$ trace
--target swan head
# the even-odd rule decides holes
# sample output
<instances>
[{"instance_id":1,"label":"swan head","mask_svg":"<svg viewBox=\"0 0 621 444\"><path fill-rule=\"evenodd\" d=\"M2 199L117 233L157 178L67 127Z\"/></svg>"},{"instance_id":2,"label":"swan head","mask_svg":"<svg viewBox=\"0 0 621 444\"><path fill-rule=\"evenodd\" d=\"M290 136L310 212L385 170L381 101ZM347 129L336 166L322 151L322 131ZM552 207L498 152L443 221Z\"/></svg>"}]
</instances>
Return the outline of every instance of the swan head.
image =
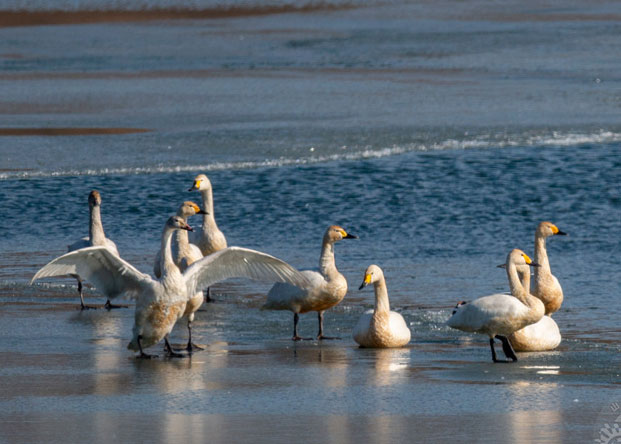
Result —
<instances>
[{"instance_id":1,"label":"swan head","mask_svg":"<svg viewBox=\"0 0 621 444\"><path fill-rule=\"evenodd\" d=\"M193 229L184 221L182 217L178 216L171 216L167 221L166 225L166 229L170 229L172 230L177 229L181 229L189 231L193 231Z\"/></svg>"},{"instance_id":2,"label":"swan head","mask_svg":"<svg viewBox=\"0 0 621 444\"><path fill-rule=\"evenodd\" d=\"M202 191L211 189L211 184L209 180L205 174L200 174L195 177L192 187L189 188L188 191Z\"/></svg>"},{"instance_id":3,"label":"swan head","mask_svg":"<svg viewBox=\"0 0 621 444\"><path fill-rule=\"evenodd\" d=\"M378 266L373 264L368 267L365 272L362 284L360 285L359 290L361 290L368 285L376 282L380 281L383 276L383 270Z\"/></svg>"},{"instance_id":4,"label":"swan head","mask_svg":"<svg viewBox=\"0 0 621 444\"><path fill-rule=\"evenodd\" d=\"M91 207L100 206L101 204L101 198L100 193L96 190L92 190L89 195L88 200L90 208Z\"/></svg>"},{"instance_id":5,"label":"swan head","mask_svg":"<svg viewBox=\"0 0 621 444\"><path fill-rule=\"evenodd\" d=\"M552 223L547 221L543 221L538 225L537 232L538 235L545 238L555 235L566 235L568 234L560 230L556 225Z\"/></svg>"},{"instance_id":6,"label":"swan head","mask_svg":"<svg viewBox=\"0 0 621 444\"><path fill-rule=\"evenodd\" d=\"M326 231L324 235L324 241L332 243L339 241L343 239L357 239L358 237L354 235L347 233L342 227L335 225L331 225Z\"/></svg>"},{"instance_id":7,"label":"swan head","mask_svg":"<svg viewBox=\"0 0 621 444\"><path fill-rule=\"evenodd\" d=\"M196 203L190 201L186 201L182 203L177 212L177 216L182 217L185 221L189 217L198 214L208 214L200 208Z\"/></svg>"},{"instance_id":8,"label":"swan head","mask_svg":"<svg viewBox=\"0 0 621 444\"><path fill-rule=\"evenodd\" d=\"M523 272L524 270L528 270L528 267L539 267L540 265L536 263L525 253L519 249L514 249L508 254L507 258L506 263L503 268L509 269L510 264L514 265L518 270L518 271Z\"/></svg>"}]
</instances>

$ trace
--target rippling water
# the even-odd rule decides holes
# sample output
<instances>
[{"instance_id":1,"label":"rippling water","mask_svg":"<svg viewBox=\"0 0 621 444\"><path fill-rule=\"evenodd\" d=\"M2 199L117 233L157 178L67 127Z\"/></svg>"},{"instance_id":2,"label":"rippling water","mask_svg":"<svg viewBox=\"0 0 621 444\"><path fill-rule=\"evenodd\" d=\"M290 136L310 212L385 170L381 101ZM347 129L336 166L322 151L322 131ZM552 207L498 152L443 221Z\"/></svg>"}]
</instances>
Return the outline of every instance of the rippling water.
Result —
<instances>
[{"instance_id":1,"label":"rippling water","mask_svg":"<svg viewBox=\"0 0 621 444\"><path fill-rule=\"evenodd\" d=\"M552 269L566 292L562 309L554 316L565 339L558 352L541 357L546 365L590 369L565 373L566 383L617 384L621 335L619 298L621 277L621 126L619 122L621 28L617 3L571 1L563 4L458 2L403 3L395 2L270 3L278 12L252 2L143 2L141 11L153 13L147 21L120 7L111 15L87 13L93 9L107 9L102 2L27 2L24 7L2 0L0 7L17 15L5 15L0 30L0 285L3 304L48 302L77 304L73 281L57 280L31 287L28 282L38 268L66 250L66 245L88 233L88 192L100 190L105 233L116 242L122 257L149 273L164 221L183 200L201 198L187 191L195 174L207 172L214 186L216 220L230 243L272 253L303 269L317 265L322 233L328 224L339 224L361 238L336 245L337 264L351 286L345 301L326 315L326 329L347 338L360 312L373 303L372 291L356 291L366 267L373 262L384 268L392 306L401 311L410 325L420 361L429 367L455 353L465 360L471 338L443 325L456 302L507 289L506 274L495 267L516 246L532 255L534 230L541 220L551 220L570 236L547 240ZM196 323L198 336L236 344L259 343L289 336L290 313L258 311L268 286L235 280L215 287L216 302ZM114 323L108 331L102 318L70 320L69 328L94 329L93 337L111 337L120 354L131 327L131 313L110 316ZM460 381L481 378L480 370L458 364L444 378ZM477 361L489 359L485 339L473 338ZM30 24L45 19L49 26L6 26L6 16ZM300 325L305 335L315 331L315 317L307 314ZM344 363L367 359L336 348ZM553 411L554 390L539 395ZM365 414L365 407L351 405L348 412ZM31 15L49 9L62 10L57 14ZM9 321L5 334L17 334ZM508 378L524 378L520 370ZM386 406L387 413L405 413Z\"/></svg>"}]
</instances>

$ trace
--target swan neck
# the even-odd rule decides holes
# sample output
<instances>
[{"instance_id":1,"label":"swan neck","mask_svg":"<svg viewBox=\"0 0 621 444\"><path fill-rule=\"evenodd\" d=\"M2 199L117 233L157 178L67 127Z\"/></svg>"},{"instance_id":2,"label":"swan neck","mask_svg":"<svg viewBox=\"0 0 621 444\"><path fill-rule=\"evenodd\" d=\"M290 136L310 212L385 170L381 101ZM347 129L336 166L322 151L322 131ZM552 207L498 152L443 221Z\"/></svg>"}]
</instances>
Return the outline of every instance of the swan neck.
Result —
<instances>
[{"instance_id":1,"label":"swan neck","mask_svg":"<svg viewBox=\"0 0 621 444\"><path fill-rule=\"evenodd\" d=\"M102 223L101 218L100 206L90 206L90 214L89 237L93 245L103 245L105 242L105 235Z\"/></svg>"},{"instance_id":2,"label":"swan neck","mask_svg":"<svg viewBox=\"0 0 621 444\"><path fill-rule=\"evenodd\" d=\"M174 230L167 228L163 231L161 242L160 267L163 278L175 265L173 261L172 254L171 243L173 235Z\"/></svg>"},{"instance_id":3,"label":"swan neck","mask_svg":"<svg viewBox=\"0 0 621 444\"><path fill-rule=\"evenodd\" d=\"M515 264L509 264L507 268L507 275L508 275L511 294L523 303L529 309L530 313L529 317L532 321L531 323L537 322L542 317L545 312L544 304L537 298L530 294L529 288L525 285L530 284L530 270L528 273L521 276L523 280L521 283Z\"/></svg>"},{"instance_id":4,"label":"swan neck","mask_svg":"<svg viewBox=\"0 0 621 444\"><path fill-rule=\"evenodd\" d=\"M204 225L209 219L214 220L214 214L213 197L212 190L213 189L209 188L205 190L201 190L202 197L204 210L207 214L203 214L203 219Z\"/></svg>"},{"instance_id":5,"label":"swan neck","mask_svg":"<svg viewBox=\"0 0 621 444\"><path fill-rule=\"evenodd\" d=\"M535 236L535 251L534 258L535 262L541 266L539 267L535 267L535 279L540 274L550 274L550 266L547 253L546 246L545 237L537 233Z\"/></svg>"},{"instance_id":6,"label":"swan neck","mask_svg":"<svg viewBox=\"0 0 621 444\"><path fill-rule=\"evenodd\" d=\"M334 244L331 242L324 241L322 245L322 249L320 257L319 266L320 271L323 276L327 277L331 275L337 271L335 263L334 248Z\"/></svg>"},{"instance_id":7,"label":"swan neck","mask_svg":"<svg viewBox=\"0 0 621 444\"><path fill-rule=\"evenodd\" d=\"M375 305L374 314L390 313L390 308L388 294L384 276L382 278L374 283L375 299Z\"/></svg>"}]
</instances>

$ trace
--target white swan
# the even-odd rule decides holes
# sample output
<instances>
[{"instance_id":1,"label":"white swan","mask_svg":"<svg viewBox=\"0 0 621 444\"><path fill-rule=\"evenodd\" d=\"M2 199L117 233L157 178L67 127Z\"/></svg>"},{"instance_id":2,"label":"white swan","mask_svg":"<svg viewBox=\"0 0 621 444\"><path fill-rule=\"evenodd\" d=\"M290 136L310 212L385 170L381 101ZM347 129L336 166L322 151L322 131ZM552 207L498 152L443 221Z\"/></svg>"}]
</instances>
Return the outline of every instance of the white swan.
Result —
<instances>
[{"instance_id":1,"label":"white swan","mask_svg":"<svg viewBox=\"0 0 621 444\"><path fill-rule=\"evenodd\" d=\"M286 263L274 257L257 251L235 247L227 248L195 262L182 273L172 260L171 243L173 232L178 229L192 230L179 216L171 216L165 225L161 239L161 263L162 277L158 281L141 272L124 260L114 255L106 247L90 247L71 252L53 260L37 272L31 282L44 277L74 274L92 281L99 287L106 288L109 294L124 295L137 298L132 340L127 347L132 350L140 351L140 357L152 357L144 353L144 349L155 344L164 338L169 356L180 356L171 349L167 336L179 318L184 314L188 299L201 289L225 279L233 277L245 277L256 280L289 282L294 285L306 286L309 282L302 274Z\"/></svg>"},{"instance_id":2,"label":"white swan","mask_svg":"<svg viewBox=\"0 0 621 444\"><path fill-rule=\"evenodd\" d=\"M494 346L494 338L500 339L506 356L514 361L518 360L506 336L528 325L539 321L544 314L544 306L540 300L529 293L529 289L522 286L518 274L518 269L525 273L529 266L538 266L522 250L514 249L508 254L506 262L506 270L512 295L502 294L495 294L479 298L469 303L462 302L457 305L452 315L446 323L451 327L464 331L485 334L489 336L493 362L510 362L497 360Z\"/></svg>"},{"instance_id":3,"label":"white swan","mask_svg":"<svg viewBox=\"0 0 621 444\"><path fill-rule=\"evenodd\" d=\"M535 249L534 260L541 266L535 269L532 294L537 297L544 303L546 315L551 315L560 308L563 301L563 291L557 279L551 272L545 244L546 238L555 235L566 235L566 233L559 230L558 227L550 222L545 221L540 223L535 233Z\"/></svg>"},{"instance_id":4,"label":"white swan","mask_svg":"<svg viewBox=\"0 0 621 444\"><path fill-rule=\"evenodd\" d=\"M89 206L89 236L81 239L69 245L68 248L69 252L83 248L94 246L100 246L107 247L111 252L117 256L119 255L116 245L112 240L106 238L101 219L101 198L100 193L96 190L92 190L89 194L88 200ZM78 291L80 296L81 310L97 307L85 305L83 297L83 287L82 280L76 275L72 275L78 282ZM119 307L110 303L110 295L106 294L107 298L105 308L110 309Z\"/></svg>"},{"instance_id":5,"label":"white swan","mask_svg":"<svg viewBox=\"0 0 621 444\"><path fill-rule=\"evenodd\" d=\"M539 276L539 281L536 280L532 290L532 294L542 300L546 309L546 315L539 321L515 332L508 338L514 350L522 352L537 351L547 351L554 350L560 343L562 339L559 328L555 321L551 318L551 314L559 309L563 299L562 289L556 278L551 273L545 245L545 238L554 235L567 235L550 222L541 222L535 233L535 261L541 265L535 269L535 276ZM523 286L529 289L531 279L530 272L522 273L518 272Z\"/></svg>"},{"instance_id":6,"label":"white swan","mask_svg":"<svg viewBox=\"0 0 621 444\"><path fill-rule=\"evenodd\" d=\"M375 308L367 311L360 317L353 331L353 338L360 346L365 347L377 348L400 347L405 345L410 341L411 333L402 315L396 312L390 310L388 294L385 280L383 272L379 266L375 265L370 265L365 272L364 279L358 290L361 290L370 283L374 283L375 301Z\"/></svg>"},{"instance_id":7,"label":"white swan","mask_svg":"<svg viewBox=\"0 0 621 444\"><path fill-rule=\"evenodd\" d=\"M214 217L214 210L212 189L212 185L207 176L203 174L199 174L194 180L192 187L188 191L198 190L201 194L203 202L203 221L201 229L191 233L189 238L191 242L199 247L204 256L206 256L227 247L227 242L223 233L219 230Z\"/></svg>"},{"instance_id":8,"label":"white swan","mask_svg":"<svg viewBox=\"0 0 621 444\"><path fill-rule=\"evenodd\" d=\"M181 272L185 271L191 264L203 258L203 254L197 245L189 243L187 230L176 230L173 235L171 247L173 261ZM192 343L192 325L195 316L194 314L200 307L204 300L203 292L199 291L187 301L186 308L183 317L187 318L188 340L186 350L191 353L195 349L202 350L203 348ZM177 212L177 216L181 217L186 224L189 217L196 214L206 214L196 204L190 201L185 201L179 208ZM160 267L161 257L161 250L157 253L154 265L154 273L157 278L161 277L161 271Z\"/></svg>"},{"instance_id":9,"label":"white swan","mask_svg":"<svg viewBox=\"0 0 621 444\"><path fill-rule=\"evenodd\" d=\"M334 243L344 239L358 238L348 233L342 228L338 226L329 226L323 236L322 249L319 262L319 271L309 270L302 271L303 275L310 281L311 285L306 288L300 288L287 284L275 284L269 291L266 302L262 308L274 310L291 310L294 314L294 321L293 340L309 339L298 336L297 326L299 319L299 314L314 311L318 312L319 329L317 339L334 339L323 335L323 317L324 311L340 303L348 291L346 278L336 269L334 251Z\"/></svg>"}]
</instances>

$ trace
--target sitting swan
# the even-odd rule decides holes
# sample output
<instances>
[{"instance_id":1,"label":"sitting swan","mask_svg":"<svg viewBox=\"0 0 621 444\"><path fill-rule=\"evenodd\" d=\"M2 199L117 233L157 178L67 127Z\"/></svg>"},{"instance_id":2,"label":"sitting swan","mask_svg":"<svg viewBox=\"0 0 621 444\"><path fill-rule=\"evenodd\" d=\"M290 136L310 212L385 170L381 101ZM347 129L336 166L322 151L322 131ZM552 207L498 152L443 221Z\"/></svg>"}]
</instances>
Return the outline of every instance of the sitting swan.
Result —
<instances>
[{"instance_id":1,"label":"sitting swan","mask_svg":"<svg viewBox=\"0 0 621 444\"><path fill-rule=\"evenodd\" d=\"M367 311L361 316L353 331L353 338L362 347L383 348L404 346L410 341L411 333L405 322L401 314L390 310L388 294L384 276L381 268L376 265L370 265L366 270L364 279L359 289L360 290L371 283L374 283L375 299L375 309Z\"/></svg>"},{"instance_id":2,"label":"sitting swan","mask_svg":"<svg viewBox=\"0 0 621 444\"><path fill-rule=\"evenodd\" d=\"M545 238L554 235L567 235L550 222L540 222L535 234L535 261L541 265L535 269L535 276L540 278L535 282L532 294L542 300L546 309L546 315L539 321L513 333L509 338L514 350L522 352L533 351L547 351L555 349L562 340L559 328L555 321L551 318L551 314L559 309L563 300L563 294L562 289L555 276L551 274L550 267L545 246ZM519 273L524 288L530 288L530 272Z\"/></svg>"},{"instance_id":3,"label":"sitting swan","mask_svg":"<svg viewBox=\"0 0 621 444\"><path fill-rule=\"evenodd\" d=\"M338 226L329 226L323 237L322 249L319 264L319 271L305 270L301 272L312 284L307 288L300 288L287 284L276 284L269 290L266 303L261 308L275 310L291 310L294 314L294 322L293 337L294 341L305 339L298 335L297 326L299 319L299 314L314 311L318 312L319 329L317 339L334 339L323 335L323 317L324 311L340 303L348 291L346 278L336 269L334 251L334 243L344 239L358 238L348 233L342 228Z\"/></svg>"},{"instance_id":4,"label":"sitting swan","mask_svg":"<svg viewBox=\"0 0 621 444\"><path fill-rule=\"evenodd\" d=\"M194 180L192 187L187 191L192 191L197 190L201 193L203 201L203 221L201 229L192 233L189 238L191 243L197 245L200 249L204 256L206 256L227 247L227 242L223 233L219 230L214 217L214 210L212 189L212 185L207 176L203 174L199 174Z\"/></svg>"},{"instance_id":5,"label":"sitting swan","mask_svg":"<svg viewBox=\"0 0 621 444\"><path fill-rule=\"evenodd\" d=\"M544 307L542 302L530 294L528 288L523 287L519 279L518 270L523 273L527 271L528 266L538 266L522 250L514 249L508 254L506 262L506 270L512 295L502 294L495 294L479 298L470 303L462 302L458 304L447 322L449 326L463 331L481 333L489 336L493 362L510 362L497 360L494 345L494 338L501 339L505 356L517 362L517 358L506 336L528 325L539 321L544 314Z\"/></svg>"},{"instance_id":6,"label":"sitting swan","mask_svg":"<svg viewBox=\"0 0 621 444\"><path fill-rule=\"evenodd\" d=\"M118 295L122 294L137 298L133 331L133 337L127 348L140 352L140 357L151 358L143 350L157 343L164 337L168 356L182 356L172 351L167 336L179 318L184 314L187 302L197 291L219 281L233 277L245 277L256 280L288 282L294 285L304 286L310 284L302 274L286 263L274 257L257 251L236 247L228 248L197 261L182 273L173 262L171 248L172 233L177 229L192 230L179 216L173 216L166 221L161 240L161 264L162 276L158 281L141 272L124 260L114 255L106 247L89 247L71 252L53 260L37 272L31 282L44 277L74 274L91 280L99 287L107 289L108 294Z\"/></svg>"},{"instance_id":7,"label":"sitting swan","mask_svg":"<svg viewBox=\"0 0 621 444\"><path fill-rule=\"evenodd\" d=\"M69 252L83 248L93 246L103 246L108 248L114 255L119 256L116 244L111 240L106 238L101 219L101 198L100 193L96 190L92 190L89 194L88 200L89 206L89 236L81 239L68 246ZM80 297L81 309L83 310L97 307L91 306L84 305L83 292L83 287L82 280L76 275L72 275L78 280L78 290ZM121 307L110 304L110 295L106 295L107 299L105 306L108 309Z\"/></svg>"},{"instance_id":8,"label":"sitting swan","mask_svg":"<svg viewBox=\"0 0 621 444\"><path fill-rule=\"evenodd\" d=\"M188 231L182 229L174 231L171 247L172 255L174 264L178 267L181 272L185 271L190 265L203 257L201 250L195 245L188 242ZM194 314L200 307L204 299L203 293L199 291L187 301L186 308L184 315L187 319L187 325L189 336L188 343L186 349L190 353L195 349L203 350L203 348L192 343L192 324L194 320ZM181 217L186 224L188 218L196 214L206 214L194 203L186 200L179 208L177 212L177 216ZM156 277L161 278L161 273L160 265L161 259L161 251L158 251L154 265L154 273Z\"/></svg>"},{"instance_id":9,"label":"sitting swan","mask_svg":"<svg viewBox=\"0 0 621 444\"><path fill-rule=\"evenodd\" d=\"M541 222L538 227L535 234L535 250L534 259L540 266L534 270L534 282L532 294L540 299L544 303L546 315L550 315L557 311L561 306L563 299L563 291L556 277L552 275L546 249L545 242L546 238L555 235L566 235L566 233L559 230L556 225L549 222Z\"/></svg>"}]
</instances>

